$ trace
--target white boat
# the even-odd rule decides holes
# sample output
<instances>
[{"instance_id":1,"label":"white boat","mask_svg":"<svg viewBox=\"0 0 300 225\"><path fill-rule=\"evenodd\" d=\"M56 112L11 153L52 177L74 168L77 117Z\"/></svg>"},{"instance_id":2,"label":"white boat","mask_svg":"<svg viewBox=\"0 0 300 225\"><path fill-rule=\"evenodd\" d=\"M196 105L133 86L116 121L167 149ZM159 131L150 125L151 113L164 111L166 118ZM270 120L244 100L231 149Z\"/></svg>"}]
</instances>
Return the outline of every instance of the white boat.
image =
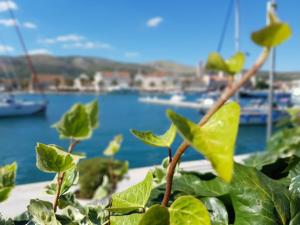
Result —
<instances>
[{"instance_id":1,"label":"white boat","mask_svg":"<svg viewBox=\"0 0 300 225\"><path fill-rule=\"evenodd\" d=\"M47 103L46 101L34 101L16 100L14 97L10 96L8 97L4 97L0 99L0 118L4 117L27 116L45 112L46 111Z\"/></svg>"},{"instance_id":2,"label":"white boat","mask_svg":"<svg viewBox=\"0 0 300 225\"><path fill-rule=\"evenodd\" d=\"M165 105L178 107L189 108L197 109L201 108L202 104L197 102L185 101L184 102L185 98L184 96L180 94L175 94L177 95L172 95L170 99L167 99L155 97L143 97L139 98L139 101L145 103L152 104Z\"/></svg>"}]
</instances>

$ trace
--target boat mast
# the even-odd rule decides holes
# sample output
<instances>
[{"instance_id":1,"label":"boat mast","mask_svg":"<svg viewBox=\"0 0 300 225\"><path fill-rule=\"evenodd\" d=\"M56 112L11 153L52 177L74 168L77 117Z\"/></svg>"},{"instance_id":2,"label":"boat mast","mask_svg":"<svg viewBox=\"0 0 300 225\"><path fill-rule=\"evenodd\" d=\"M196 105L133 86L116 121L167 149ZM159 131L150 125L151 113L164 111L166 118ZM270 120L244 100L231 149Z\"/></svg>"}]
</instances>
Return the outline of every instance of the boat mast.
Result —
<instances>
[{"instance_id":1,"label":"boat mast","mask_svg":"<svg viewBox=\"0 0 300 225\"><path fill-rule=\"evenodd\" d=\"M236 52L240 51L240 2L239 0L235 0L235 39L234 37L235 41L235 50Z\"/></svg>"},{"instance_id":2,"label":"boat mast","mask_svg":"<svg viewBox=\"0 0 300 225\"><path fill-rule=\"evenodd\" d=\"M274 96L273 95L274 90L273 85L275 69L276 59L276 49L274 48L271 49L270 58L270 62L269 77L269 81L268 100L268 111L267 130L266 139L268 140L271 136L272 135L273 115L273 100ZM269 12L275 12L276 10L277 5L275 0L269 0L267 4L267 21L268 25L270 23L269 18Z\"/></svg>"},{"instance_id":3,"label":"boat mast","mask_svg":"<svg viewBox=\"0 0 300 225\"><path fill-rule=\"evenodd\" d=\"M235 51L236 53L240 51L240 2L239 0L235 0L234 13L234 24L235 30L234 37ZM235 98L238 103L239 101L239 91L237 91L235 95ZM241 73L238 73L236 76L236 80L240 80L241 77Z\"/></svg>"},{"instance_id":4,"label":"boat mast","mask_svg":"<svg viewBox=\"0 0 300 225\"><path fill-rule=\"evenodd\" d=\"M31 73L31 80L29 83L29 91L35 92L35 84L38 84L38 79L36 70L34 66L31 58L28 53L27 47L26 47L24 39L20 29L13 11L9 6L9 0L6 0L8 10L11 18L14 22L14 26L19 40L23 49L28 66L29 69Z\"/></svg>"}]
</instances>

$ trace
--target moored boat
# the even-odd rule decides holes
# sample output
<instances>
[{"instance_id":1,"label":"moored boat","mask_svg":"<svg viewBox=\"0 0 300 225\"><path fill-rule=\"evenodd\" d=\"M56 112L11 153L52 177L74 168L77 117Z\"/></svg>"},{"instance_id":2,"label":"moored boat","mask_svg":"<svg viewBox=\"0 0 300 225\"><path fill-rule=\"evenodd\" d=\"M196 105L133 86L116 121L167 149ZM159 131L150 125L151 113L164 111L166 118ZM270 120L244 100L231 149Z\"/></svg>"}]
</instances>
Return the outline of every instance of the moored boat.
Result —
<instances>
[{"instance_id":1,"label":"moored boat","mask_svg":"<svg viewBox=\"0 0 300 225\"><path fill-rule=\"evenodd\" d=\"M12 96L7 96L9 97L3 97L0 101L0 118L5 117L27 116L43 113L45 112L47 107L47 103L45 100L35 101L28 101L20 99L16 99Z\"/></svg>"}]
</instances>

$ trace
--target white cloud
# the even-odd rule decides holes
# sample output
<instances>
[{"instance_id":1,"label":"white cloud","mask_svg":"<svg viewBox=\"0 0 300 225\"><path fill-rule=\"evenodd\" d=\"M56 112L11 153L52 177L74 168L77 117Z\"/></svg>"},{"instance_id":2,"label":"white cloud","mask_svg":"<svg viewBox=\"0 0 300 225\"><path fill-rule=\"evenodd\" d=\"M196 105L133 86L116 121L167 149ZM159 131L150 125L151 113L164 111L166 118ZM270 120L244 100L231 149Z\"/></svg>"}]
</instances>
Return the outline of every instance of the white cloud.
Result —
<instances>
[{"instance_id":1,"label":"white cloud","mask_svg":"<svg viewBox=\"0 0 300 225\"><path fill-rule=\"evenodd\" d=\"M0 12L3 12L9 10L9 9L16 10L18 9L17 4L13 1L8 1L4 0L6 1L0 1Z\"/></svg>"},{"instance_id":2,"label":"white cloud","mask_svg":"<svg viewBox=\"0 0 300 225\"><path fill-rule=\"evenodd\" d=\"M85 39L84 37L76 34L68 34L66 35L61 35L54 38L46 38L39 41L41 43L50 44L66 42L76 42L81 41Z\"/></svg>"},{"instance_id":3,"label":"white cloud","mask_svg":"<svg viewBox=\"0 0 300 225\"><path fill-rule=\"evenodd\" d=\"M157 27L162 21L163 23L163 18L158 16L156 17L150 18L146 23L148 27Z\"/></svg>"},{"instance_id":4,"label":"white cloud","mask_svg":"<svg viewBox=\"0 0 300 225\"><path fill-rule=\"evenodd\" d=\"M10 46L4 45L0 45L0 53L2 53L13 52L14 50L14 48Z\"/></svg>"},{"instance_id":5,"label":"white cloud","mask_svg":"<svg viewBox=\"0 0 300 225\"><path fill-rule=\"evenodd\" d=\"M138 52L125 52L124 55L126 58L135 58L140 56L140 53Z\"/></svg>"},{"instance_id":6,"label":"white cloud","mask_svg":"<svg viewBox=\"0 0 300 225\"><path fill-rule=\"evenodd\" d=\"M62 47L66 49L78 48L81 49L108 49L113 47L109 44L107 43L97 42L87 41L85 42L78 42L70 44L64 44Z\"/></svg>"},{"instance_id":7,"label":"white cloud","mask_svg":"<svg viewBox=\"0 0 300 225\"><path fill-rule=\"evenodd\" d=\"M68 35L63 35L56 37L56 40L59 42L75 42L83 40L84 38L85 37L74 34L70 34Z\"/></svg>"},{"instance_id":8,"label":"white cloud","mask_svg":"<svg viewBox=\"0 0 300 225\"><path fill-rule=\"evenodd\" d=\"M44 55L48 55L53 54L47 49L41 48L39 49L33 49L29 51L29 54L32 55L38 55L43 54Z\"/></svg>"},{"instance_id":9,"label":"white cloud","mask_svg":"<svg viewBox=\"0 0 300 225\"><path fill-rule=\"evenodd\" d=\"M30 29L36 29L37 27L37 25L31 22L28 21L23 23L23 27Z\"/></svg>"},{"instance_id":10,"label":"white cloud","mask_svg":"<svg viewBox=\"0 0 300 225\"><path fill-rule=\"evenodd\" d=\"M10 19L0 19L0 25L7 26L8 27L13 26L18 22L16 20Z\"/></svg>"}]
</instances>

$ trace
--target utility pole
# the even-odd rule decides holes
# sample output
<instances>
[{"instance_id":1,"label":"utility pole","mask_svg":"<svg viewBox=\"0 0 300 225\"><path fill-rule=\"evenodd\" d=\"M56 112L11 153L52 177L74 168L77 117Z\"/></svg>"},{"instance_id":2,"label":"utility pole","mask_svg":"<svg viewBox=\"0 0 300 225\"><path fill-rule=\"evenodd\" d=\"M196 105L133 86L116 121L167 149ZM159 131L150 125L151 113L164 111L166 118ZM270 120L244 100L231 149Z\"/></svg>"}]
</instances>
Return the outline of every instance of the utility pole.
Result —
<instances>
[{"instance_id":1,"label":"utility pole","mask_svg":"<svg viewBox=\"0 0 300 225\"><path fill-rule=\"evenodd\" d=\"M268 100L268 111L267 130L266 139L268 140L271 136L272 135L273 123L273 105L274 93L273 86L275 70L276 58L276 49L272 47L270 55L270 59L269 80ZM271 12L275 12L277 7L276 2L275 0L269 0L269 2L267 4L267 21L268 25L270 23L269 18L269 13Z\"/></svg>"}]
</instances>

